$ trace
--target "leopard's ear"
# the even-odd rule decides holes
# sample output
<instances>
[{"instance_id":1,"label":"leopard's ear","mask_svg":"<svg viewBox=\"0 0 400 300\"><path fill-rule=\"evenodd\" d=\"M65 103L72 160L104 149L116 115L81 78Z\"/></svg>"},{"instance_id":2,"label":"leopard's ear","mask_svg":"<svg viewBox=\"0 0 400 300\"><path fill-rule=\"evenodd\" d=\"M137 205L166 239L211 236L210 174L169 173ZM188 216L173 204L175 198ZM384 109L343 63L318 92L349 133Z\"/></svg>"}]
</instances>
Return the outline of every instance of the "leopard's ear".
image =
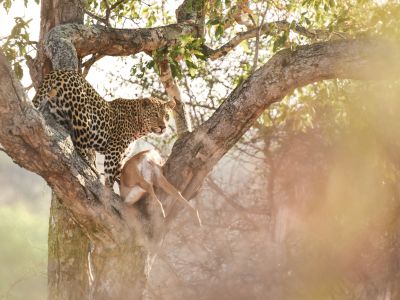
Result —
<instances>
[{"instance_id":1,"label":"leopard's ear","mask_svg":"<svg viewBox=\"0 0 400 300\"><path fill-rule=\"evenodd\" d=\"M176 105L176 104L174 100L170 100L165 103L165 104L168 108L173 109Z\"/></svg>"}]
</instances>

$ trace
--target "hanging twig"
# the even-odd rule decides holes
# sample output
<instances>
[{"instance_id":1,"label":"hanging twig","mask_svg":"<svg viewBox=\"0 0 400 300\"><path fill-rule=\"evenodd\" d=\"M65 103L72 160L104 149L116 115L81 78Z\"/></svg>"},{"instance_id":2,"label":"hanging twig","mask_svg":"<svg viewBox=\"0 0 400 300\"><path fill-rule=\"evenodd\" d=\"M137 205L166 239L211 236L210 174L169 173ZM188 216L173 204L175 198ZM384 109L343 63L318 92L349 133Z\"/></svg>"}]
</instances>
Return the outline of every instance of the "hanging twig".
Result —
<instances>
[{"instance_id":1,"label":"hanging twig","mask_svg":"<svg viewBox=\"0 0 400 300\"><path fill-rule=\"evenodd\" d=\"M262 16L260 24L258 24L258 28L256 38L255 47L255 51L251 73L252 73L256 70L258 61L259 51L259 43L262 26L264 25L265 18L268 11L268 1L266 4L265 10Z\"/></svg>"}]
</instances>

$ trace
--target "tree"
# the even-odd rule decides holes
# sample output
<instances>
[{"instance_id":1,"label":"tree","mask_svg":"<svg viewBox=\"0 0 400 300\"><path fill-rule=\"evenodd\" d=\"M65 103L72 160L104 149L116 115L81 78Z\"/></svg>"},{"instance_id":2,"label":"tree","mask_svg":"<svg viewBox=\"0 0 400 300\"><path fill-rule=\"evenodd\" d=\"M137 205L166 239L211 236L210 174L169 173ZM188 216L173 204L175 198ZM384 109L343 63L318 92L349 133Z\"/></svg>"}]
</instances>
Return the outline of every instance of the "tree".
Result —
<instances>
[{"instance_id":1,"label":"tree","mask_svg":"<svg viewBox=\"0 0 400 300\"><path fill-rule=\"evenodd\" d=\"M102 1L99 7L96 1L45 1L41 2L41 29L36 58L27 60L34 86L38 86L43 76L53 68L83 69L86 74L94 62L105 56L125 56L144 52L153 56L151 66L155 67L168 95L178 101L175 115L178 136L164 169L166 177L189 199L194 196L213 167L244 135L271 104L280 101L295 89L324 79L368 79L397 78L399 73L398 48L395 42L375 36L362 38L358 32L363 26L376 35L378 21L384 21L383 29L394 25L391 18L373 18L383 11L380 6L368 5L365 9L371 16L362 22L355 11L366 3L362 1L354 3L350 10L346 3L337 4L333 1L305 1L300 5L294 0L285 7L280 2L270 6L263 2L197 1L185 0L176 11L176 23L166 18L165 26L147 28L125 29L112 27L130 13L134 20L137 2L117 1ZM84 299L90 296L96 299L114 299L139 298L145 283L145 258L148 250L140 243L140 227L151 227L142 216L143 225L139 226L131 212L114 194L105 196L103 187L96 175L73 151L67 134L47 117L43 117L31 107L5 56L1 54L0 75L3 86L0 93L0 109L1 117L0 142L15 162L43 177L53 190L49 245L49 297L53 299ZM224 57L241 43L255 37L254 62L243 76L237 79L238 84L212 115L191 132L176 79L185 76L194 76L200 67L202 60L212 60ZM256 70L260 51L272 45L271 58ZM212 49L206 41L205 28L214 34L211 45L220 43L221 38L233 37L218 48ZM11 41L4 48L9 60L13 60ZM154 21L156 12L150 11L147 15L149 27ZM19 74L18 63L13 61L14 72ZM328 30L321 30L323 23L329 23ZM240 33L234 23L244 27ZM285 21L291 16L297 20L292 22ZM290 38L291 33L298 37L297 41ZM84 23L84 14L91 17ZM394 8L394 4L388 2L387 7ZM267 41L261 41L262 36L268 36ZM93 19L102 24L94 26ZM82 59L93 55L83 63Z\"/></svg>"}]
</instances>

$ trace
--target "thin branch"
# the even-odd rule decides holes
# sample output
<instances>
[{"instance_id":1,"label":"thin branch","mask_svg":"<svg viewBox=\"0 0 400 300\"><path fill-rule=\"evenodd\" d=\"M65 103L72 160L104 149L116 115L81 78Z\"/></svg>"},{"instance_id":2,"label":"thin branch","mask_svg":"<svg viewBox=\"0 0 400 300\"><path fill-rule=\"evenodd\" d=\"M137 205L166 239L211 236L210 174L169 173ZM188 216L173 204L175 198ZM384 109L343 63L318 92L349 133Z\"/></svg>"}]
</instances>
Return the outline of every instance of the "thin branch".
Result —
<instances>
[{"instance_id":1,"label":"thin branch","mask_svg":"<svg viewBox=\"0 0 400 300\"><path fill-rule=\"evenodd\" d=\"M268 215L269 214L269 210L262 208L256 207L258 208L247 208L241 205L236 202L221 189L211 176L207 176L206 182L209 186L211 188L219 194L226 202L229 205L235 209L248 221L255 227L257 227L249 218L246 214Z\"/></svg>"},{"instance_id":2,"label":"thin branch","mask_svg":"<svg viewBox=\"0 0 400 300\"><path fill-rule=\"evenodd\" d=\"M108 26L111 27L110 22L110 16L113 10L118 6L123 3L127 1L128 0L120 0L116 2L112 5L110 6L107 0L104 0L106 7L106 13L105 18Z\"/></svg>"},{"instance_id":3,"label":"thin branch","mask_svg":"<svg viewBox=\"0 0 400 300\"><path fill-rule=\"evenodd\" d=\"M214 60L224 56L245 40L256 37L258 33L268 35L275 31L283 31L292 30L298 34L314 40L315 39L322 39L327 38L333 34L329 32L322 30L314 30L308 29L302 26L295 23L292 24L286 21L277 21L275 22L267 23L260 26L244 32L238 34L231 40L219 48L214 50L206 46L204 48L205 52L210 59ZM340 37L346 35L344 34L332 33Z\"/></svg>"},{"instance_id":4,"label":"thin branch","mask_svg":"<svg viewBox=\"0 0 400 300\"><path fill-rule=\"evenodd\" d=\"M109 21L112 12L117 6L127 1L128 0L120 0L116 2L112 5L110 6L107 0L103 0L105 4L106 8L105 16L100 16L92 12L85 8L85 4L84 4L83 0L81 0L80 3L82 10L83 8L84 13L101 23L105 24L107 28L108 27L111 27L110 20Z\"/></svg>"},{"instance_id":5,"label":"thin branch","mask_svg":"<svg viewBox=\"0 0 400 300\"><path fill-rule=\"evenodd\" d=\"M258 26L257 25L252 15L253 13L249 7L249 5L248 0L244 0L246 1L241 1L237 3L239 5L234 6L228 11L227 16L227 20L225 21L224 28L225 30L231 27L234 23L235 20L237 24L245 26L248 30L249 29L253 28ZM246 14L248 17L248 19L245 18Z\"/></svg>"},{"instance_id":6,"label":"thin branch","mask_svg":"<svg viewBox=\"0 0 400 300\"><path fill-rule=\"evenodd\" d=\"M24 87L25 94L26 93L27 93L32 87L33 89L33 83L29 85L30 86Z\"/></svg>"},{"instance_id":7,"label":"thin branch","mask_svg":"<svg viewBox=\"0 0 400 300\"><path fill-rule=\"evenodd\" d=\"M173 77L171 68L167 59L165 59L159 63L160 76L159 77L170 99L174 100L177 103L173 111L176 127L178 137L182 136L186 132L191 131L191 127L190 120L187 118L185 110L185 105L182 99L180 91L178 85Z\"/></svg>"},{"instance_id":8,"label":"thin branch","mask_svg":"<svg viewBox=\"0 0 400 300\"><path fill-rule=\"evenodd\" d=\"M82 64L83 68L84 68L82 73L83 77L86 77L92 65L97 61L104 57L106 55L97 54L93 54L91 58L87 60Z\"/></svg>"},{"instance_id":9,"label":"thin branch","mask_svg":"<svg viewBox=\"0 0 400 300\"><path fill-rule=\"evenodd\" d=\"M128 1L129 0L120 0L116 2L110 7L110 9L111 11L115 9L115 8L121 4L122 4Z\"/></svg>"},{"instance_id":10,"label":"thin branch","mask_svg":"<svg viewBox=\"0 0 400 300\"><path fill-rule=\"evenodd\" d=\"M106 26L111 27L111 25L109 21L109 19L111 12L109 4L107 0L103 0L105 4L106 8L106 14L104 18L106 22Z\"/></svg>"},{"instance_id":11,"label":"thin branch","mask_svg":"<svg viewBox=\"0 0 400 300\"><path fill-rule=\"evenodd\" d=\"M268 11L268 4L267 2L265 10L262 16L262 18L260 24L258 24L258 28L256 36L255 51L253 62L253 67L252 65L251 73L252 73L256 70L257 66L258 59L259 53L259 43L261 31L264 24L265 18Z\"/></svg>"},{"instance_id":12,"label":"thin branch","mask_svg":"<svg viewBox=\"0 0 400 300\"><path fill-rule=\"evenodd\" d=\"M92 12L87 9L86 9L84 0L80 0L79 3L80 7L83 11L86 14L92 18L96 20L101 23L105 24L107 26L109 25L106 18L98 15Z\"/></svg>"}]
</instances>

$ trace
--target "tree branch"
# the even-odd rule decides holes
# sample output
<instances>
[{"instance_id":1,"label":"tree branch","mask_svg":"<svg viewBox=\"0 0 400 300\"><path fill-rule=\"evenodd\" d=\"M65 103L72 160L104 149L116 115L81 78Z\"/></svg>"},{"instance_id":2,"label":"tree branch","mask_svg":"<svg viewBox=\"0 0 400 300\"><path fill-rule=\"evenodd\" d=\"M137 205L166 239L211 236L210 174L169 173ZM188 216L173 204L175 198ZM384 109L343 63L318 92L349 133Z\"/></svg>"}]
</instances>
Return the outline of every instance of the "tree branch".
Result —
<instances>
[{"instance_id":1,"label":"tree branch","mask_svg":"<svg viewBox=\"0 0 400 300\"><path fill-rule=\"evenodd\" d=\"M74 218L91 239L98 239L104 241L118 242L125 241L132 238L131 232L126 222L126 208L120 201L118 195L106 193L102 184L91 169L73 149L73 146L68 134L53 120L49 118L43 119L42 115L28 102L21 85L12 72L8 63L2 52L0 52L0 79L2 86L0 93L0 143L15 163L43 177L55 193L64 201L64 205L70 210Z\"/></svg>"},{"instance_id":2,"label":"tree branch","mask_svg":"<svg viewBox=\"0 0 400 300\"><path fill-rule=\"evenodd\" d=\"M178 23L189 23L196 24L197 31L197 35L202 37L204 34L205 10L205 0L184 0L182 4L177 8L175 12Z\"/></svg>"},{"instance_id":3,"label":"tree branch","mask_svg":"<svg viewBox=\"0 0 400 300\"><path fill-rule=\"evenodd\" d=\"M231 40L219 48L214 50L208 47L203 47L206 54L210 59L214 60L224 56L232 50L237 46L243 41L252 38L257 37L257 35L263 33L264 35L268 35L275 31L283 31L292 30L300 35L304 36L311 39L324 39L330 36L332 33L321 30L310 30L296 23L292 24L286 21L277 21L264 24L260 26L244 32L239 33Z\"/></svg>"},{"instance_id":4,"label":"tree branch","mask_svg":"<svg viewBox=\"0 0 400 300\"><path fill-rule=\"evenodd\" d=\"M256 34L255 52L254 54L253 63L252 67L251 72L252 73L256 70L258 62L259 48L260 37L262 28L264 24L265 18L267 14L268 10L268 4L267 2L264 13L263 12L260 24L256 24L258 25L258 30Z\"/></svg>"},{"instance_id":5,"label":"tree branch","mask_svg":"<svg viewBox=\"0 0 400 300\"><path fill-rule=\"evenodd\" d=\"M93 53L92 57L87 60L82 64L83 70L82 74L84 78L85 77L86 77L92 65L99 60L104 57L104 55L94 54Z\"/></svg>"},{"instance_id":6,"label":"tree branch","mask_svg":"<svg viewBox=\"0 0 400 300\"><path fill-rule=\"evenodd\" d=\"M281 100L294 89L315 82L327 79L339 78L358 79L382 79L397 78L400 74L400 52L398 46L387 41L374 39L361 39L359 40L342 40L319 43L298 47L296 51L285 50L278 52L265 64L233 91L211 117L193 132L184 136L175 143L171 154L164 167L164 172L170 181L181 190L187 199L193 197L207 175L221 158L240 138L252 125L266 108L273 103Z\"/></svg>"},{"instance_id":7,"label":"tree branch","mask_svg":"<svg viewBox=\"0 0 400 300\"><path fill-rule=\"evenodd\" d=\"M142 51L151 52L161 47L175 44L181 35L190 34L196 34L197 30L195 25L182 23L153 28L127 29L118 29L101 26L89 26L77 24L66 24L57 26L50 30L47 36L45 44L47 53L52 62L55 69L67 68L63 64L59 65L61 61L71 62L78 68L78 58L93 54L116 56L121 56L132 55Z\"/></svg>"},{"instance_id":8,"label":"tree branch","mask_svg":"<svg viewBox=\"0 0 400 300\"><path fill-rule=\"evenodd\" d=\"M172 75L172 72L167 59L165 59L159 63L160 76L160 80L162 83L169 97L175 101L176 105L173 111L175 120L177 133L178 137L182 136L186 132L191 131L191 126L189 118L187 118L184 104L182 100L180 91L178 86L175 80Z\"/></svg>"},{"instance_id":9,"label":"tree branch","mask_svg":"<svg viewBox=\"0 0 400 300\"><path fill-rule=\"evenodd\" d=\"M116 7L123 3L127 1L128 0L120 0L116 2L112 5L110 6L107 0L104 0L104 1L106 8L106 14L103 18L103 16L100 16L86 9L83 0L80 0L80 5L82 9L85 13L86 14L92 18L104 24L108 27L111 27L110 21L109 21L111 13Z\"/></svg>"}]
</instances>

